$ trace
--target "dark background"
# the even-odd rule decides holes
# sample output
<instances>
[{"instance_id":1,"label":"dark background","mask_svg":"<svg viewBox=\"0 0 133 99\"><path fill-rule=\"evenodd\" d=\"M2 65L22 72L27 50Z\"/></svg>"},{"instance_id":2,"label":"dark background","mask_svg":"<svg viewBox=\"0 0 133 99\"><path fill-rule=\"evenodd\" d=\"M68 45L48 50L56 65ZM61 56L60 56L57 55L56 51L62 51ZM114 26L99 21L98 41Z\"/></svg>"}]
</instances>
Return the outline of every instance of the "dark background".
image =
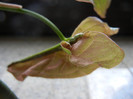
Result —
<instances>
[{"instance_id":1,"label":"dark background","mask_svg":"<svg viewBox=\"0 0 133 99\"><path fill-rule=\"evenodd\" d=\"M45 16L51 20L52 22L56 24L59 29L63 32L65 36L70 36L73 31L82 20L89 16L96 16L98 17L96 13L94 12L93 7L91 4L85 3L81 3L74 0L0 0L2 2L7 2L19 4L23 5L23 7L37 12ZM55 35L55 33L45 25L41 22L34 18L30 17L26 15L18 14L7 12L0 11L0 36L44 36ZM111 6L108 10L106 19L103 19L103 21L106 21L110 26L115 27L120 27L120 31L118 35L121 36L129 36L133 35L133 29L132 31L133 25L133 0L112 0Z\"/></svg>"}]
</instances>

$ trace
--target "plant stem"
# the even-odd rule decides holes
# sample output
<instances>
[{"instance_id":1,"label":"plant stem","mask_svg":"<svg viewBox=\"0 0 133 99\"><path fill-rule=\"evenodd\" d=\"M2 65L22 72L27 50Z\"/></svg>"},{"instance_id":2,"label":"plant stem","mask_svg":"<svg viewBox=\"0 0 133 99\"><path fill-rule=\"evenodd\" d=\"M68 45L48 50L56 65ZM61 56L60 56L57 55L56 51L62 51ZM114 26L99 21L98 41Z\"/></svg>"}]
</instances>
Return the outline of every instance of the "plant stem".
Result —
<instances>
[{"instance_id":1,"label":"plant stem","mask_svg":"<svg viewBox=\"0 0 133 99\"><path fill-rule=\"evenodd\" d=\"M3 7L4 6L0 7L0 10L13 12L25 14L29 15L42 21L43 22L53 30L58 36L61 40L66 40L65 36L63 34L57 27L57 26L48 19L45 17L33 11L31 11L26 9L18 8L7 7L9 6L5 7L7 6Z\"/></svg>"},{"instance_id":2,"label":"plant stem","mask_svg":"<svg viewBox=\"0 0 133 99\"><path fill-rule=\"evenodd\" d=\"M21 11L20 9L21 13L29 15L34 17L40 20L46 24L48 26L58 35L61 40L65 40L66 39L63 34L57 27L57 26L50 21L50 20L43 16L35 12L25 9L21 9Z\"/></svg>"},{"instance_id":3,"label":"plant stem","mask_svg":"<svg viewBox=\"0 0 133 99\"><path fill-rule=\"evenodd\" d=\"M62 50L63 50L60 44L60 43L52 47L42 51L31 56L25 58L19 61L12 63L12 64L20 62L24 62L29 60L34 59L38 57L44 56L57 51ZM81 33L78 34L73 37L68 38L65 40L71 44L75 42L81 37L84 35Z\"/></svg>"},{"instance_id":4,"label":"plant stem","mask_svg":"<svg viewBox=\"0 0 133 99\"><path fill-rule=\"evenodd\" d=\"M57 51L61 50L61 48L60 43L52 47L42 51L31 56L25 58L19 61L16 61L19 62L24 62L35 58L49 54ZM16 62L15 62L15 63L16 63Z\"/></svg>"}]
</instances>

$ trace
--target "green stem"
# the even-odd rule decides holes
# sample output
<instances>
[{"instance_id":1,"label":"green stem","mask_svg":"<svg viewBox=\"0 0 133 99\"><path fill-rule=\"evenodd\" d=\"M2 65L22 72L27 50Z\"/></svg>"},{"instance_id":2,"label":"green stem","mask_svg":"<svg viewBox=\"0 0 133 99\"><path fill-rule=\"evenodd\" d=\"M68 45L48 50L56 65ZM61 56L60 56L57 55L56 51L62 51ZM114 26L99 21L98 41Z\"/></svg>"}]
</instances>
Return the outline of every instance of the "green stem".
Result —
<instances>
[{"instance_id":1,"label":"green stem","mask_svg":"<svg viewBox=\"0 0 133 99\"><path fill-rule=\"evenodd\" d=\"M52 53L56 51L61 50L61 48L60 43L52 47L42 51L31 56L25 58L19 61L16 61L19 62L24 62L29 60L34 59L38 57L47 55L48 54ZM15 63L16 63L16 62L15 62Z\"/></svg>"},{"instance_id":2,"label":"green stem","mask_svg":"<svg viewBox=\"0 0 133 99\"><path fill-rule=\"evenodd\" d=\"M42 51L31 56L25 58L19 61L15 62L15 63L28 61L29 60L34 59L38 57L47 55L54 52L61 50L63 50L60 44L60 43L52 47ZM79 38L83 36L83 35L84 34L80 33L78 34L73 37L67 38L66 41L70 42L68 43L73 43L77 41L78 39ZM12 64L14 64L13 62Z\"/></svg>"},{"instance_id":3,"label":"green stem","mask_svg":"<svg viewBox=\"0 0 133 99\"><path fill-rule=\"evenodd\" d=\"M63 34L57 27L57 26L48 19L45 17L37 13L26 9L19 8L7 7L9 6L5 7L7 6L3 7L4 6L0 7L0 10L13 12L25 14L29 15L36 18L40 20L46 24L48 26L58 35L61 40L66 40L65 36Z\"/></svg>"}]
</instances>

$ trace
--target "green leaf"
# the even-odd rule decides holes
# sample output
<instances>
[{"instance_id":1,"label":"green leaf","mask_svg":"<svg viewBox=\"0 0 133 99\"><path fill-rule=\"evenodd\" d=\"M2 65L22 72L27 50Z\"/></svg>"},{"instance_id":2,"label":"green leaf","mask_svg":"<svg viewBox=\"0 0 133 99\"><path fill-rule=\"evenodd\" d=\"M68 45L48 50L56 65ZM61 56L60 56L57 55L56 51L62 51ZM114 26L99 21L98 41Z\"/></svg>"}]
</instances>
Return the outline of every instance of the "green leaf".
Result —
<instances>
[{"instance_id":1,"label":"green leaf","mask_svg":"<svg viewBox=\"0 0 133 99\"><path fill-rule=\"evenodd\" d=\"M84 33L90 31L94 31L101 32L109 36L111 36L118 33L119 29L120 28L117 28L109 27L107 23L103 22L103 21L96 17L89 17L85 19L78 25L78 26L74 31L72 35L73 36L74 36L79 33Z\"/></svg>"},{"instance_id":2,"label":"green leaf","mask_svg":"<svg viewBox=\"0 0 133 99\"><path fill-rule=\"evenodd\" d=\"M94 8L94 9L100 17L104 18L107 16L105 16L108 8L109 8L111 1L112 0L77 0L77 1L90 3L93 4Z\"/></svg>"}]
</instances>

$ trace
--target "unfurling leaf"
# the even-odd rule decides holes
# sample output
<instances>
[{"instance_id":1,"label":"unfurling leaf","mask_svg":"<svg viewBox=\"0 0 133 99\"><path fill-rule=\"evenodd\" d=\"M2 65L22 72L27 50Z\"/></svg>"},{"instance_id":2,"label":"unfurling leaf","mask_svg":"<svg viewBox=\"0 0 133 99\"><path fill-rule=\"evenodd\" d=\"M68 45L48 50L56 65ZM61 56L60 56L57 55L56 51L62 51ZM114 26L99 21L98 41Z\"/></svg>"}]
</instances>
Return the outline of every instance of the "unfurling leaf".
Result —
<instances>
[{"instance_id":1,"label":"unfurling leaf","mask_svg":"<svg viewBox=\"0 0 133 99\"><path fill-rule=\"evenodd\" d=\"M119 29L120 28L117 28L109 27L107 23L104 22L96 17L89 17L87 18L80 23L78 27L77 27L72 35L73 36L79 33L84 33L90 31L94 31L101 32L109 36L113 35L118 33Z\"/></svg>"},{"instance_id":2,"label":"unfurling leaf","mask_svg":"<svg viewBox=\"0 0 133 99\"><path fill-rule=\"evenodd\" d=\"M111 1L112 0L77 0L77 1L90 3L93 4L94 8L94 9L97 13L97 14L103 18L105 18L106 13L108 8L109 8Z\"/></svg>"},{"instance_id":3,"label":"unfurling leaf","mask_svg":"<svg viewBox=\"0 0 133 99\"><path fill-rule=\"evenodd\" d=\"M71 46L68 42L64 41L62 41L60 45L61 45L62 50L66 52L67 54L71 54L71 50L70 52L71 48Z\"/></svg>"},{"instance_id":4,"label":"unfurling leaf","mask_svg":"<svg viewBox=\"0 0 133 99\"><path fill-rule=\"evenodd\" d=\"M61 43L61 45L57 49L59 50L52 51L48 54L42 53L41 55L32 57L25 60L20 61L13 63L8 67L8 71L12 73L18 80L22 81L28 76L32 76L48 78L73 78L82 76L86 75L90 73L99 67L110 68L115 66L120 63L123 59L124 55L124 53L121 48L112 41L106 34L100 32L94 31L96 32L90 31L83 34L82 37L79 37L76 42L72 43L70 42L71 45L69 47L67 44ZM66 51L63 51L65 50L60 47L62 46L64 47ZM72 54L65 53L68 51L72 52L70 53Z\"/></svg>"}]
</instances>

